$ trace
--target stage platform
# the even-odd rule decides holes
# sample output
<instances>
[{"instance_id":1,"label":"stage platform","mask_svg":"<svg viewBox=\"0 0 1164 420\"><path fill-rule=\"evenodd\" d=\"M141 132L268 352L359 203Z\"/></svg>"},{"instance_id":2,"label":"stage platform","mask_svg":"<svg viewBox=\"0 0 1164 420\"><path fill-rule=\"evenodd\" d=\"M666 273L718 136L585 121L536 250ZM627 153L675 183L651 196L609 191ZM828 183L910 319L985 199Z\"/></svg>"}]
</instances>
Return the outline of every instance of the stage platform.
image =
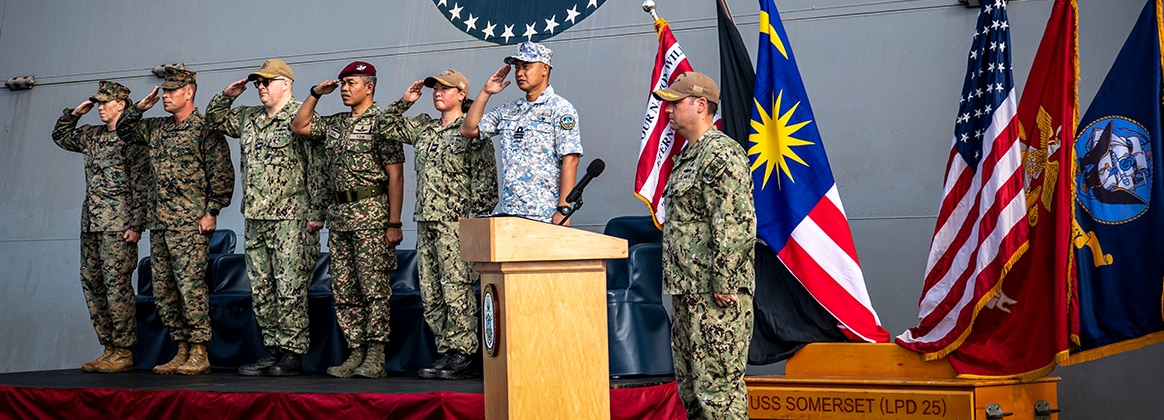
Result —
<instances>
[{"instance_id":1,"label":"stage platform","mask_svg":"<svg viewBox=\"0 0 1164 420\"><path fill-rule=\"evenodd\" d=\"M192 377L156 375L144 370L118 374L91 374L72 369L0 374L0 419L105 419L186 419L337 418L348 420L372 418L395 419L484 419L483 382L481 378L462 380L420 380L413 375L397 374L378 379L353 378L342 379L316 374L280 378L239 376L232 371L216 370L212 374ZM668 376L611 379L611 419L681 419L686 417L673 378ZM544 418L556 418L551 412Z\"/></svg>"}]
</instances>

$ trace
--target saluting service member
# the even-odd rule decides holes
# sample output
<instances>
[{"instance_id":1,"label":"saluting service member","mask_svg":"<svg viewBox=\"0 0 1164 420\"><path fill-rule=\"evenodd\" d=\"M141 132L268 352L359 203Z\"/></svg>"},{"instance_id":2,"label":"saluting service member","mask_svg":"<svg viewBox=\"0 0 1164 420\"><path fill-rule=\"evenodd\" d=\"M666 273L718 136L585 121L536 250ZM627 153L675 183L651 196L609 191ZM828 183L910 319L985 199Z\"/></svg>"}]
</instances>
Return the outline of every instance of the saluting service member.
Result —
<instances>
[{"instance_id":1,"label":"saluting service member","mask_svg":"<svg viewBox=\"0 0 1164 420\"><path fill-rule=\"evenodd\" d=\"M488 79L468 111L460 132L466 138L491 137L499 142L503 163L502 172L500 213L515 215L547 222L560 223L569 209L566 197L574 186L578 162L583 150L580 140L577 111L569 101L555 93L549 82L553 52L542 44L525 42L519 45L516 53L505 58L506 65ZM505 80L510 70L513 65L516 83L526 95L484 113L485 107L490 97L502 91L511 84Z\"/></svg>"},{"instance_id":2,"label":"saluting service member","mask_svg":"<svg viewBox=\"0 0 1164 420\"><path fill-rule=\"evenodd\" d=\"M126 111L117 126L118 135L126 141L149 145L155 181L151 215L150 238L154 296L160 317L178 347L178 352L169 362L154 367L153 373L195 375L211 372L205 346L211 337L206 278L209 250L209 236L216 230L218 213L231 202L234 184L234 175L230 151L223 134L215 130L192 103L197 89L195 72L167 66L159 99L159 87ZM170 117L142 118L142 114L154 106L160 100Z\"/></svg>"},{"instance_id":3,"label":"saluting service member","mask_svg":"<svg viewBox=\"0 0 1164 420\"><path fill-rule=\"evenodd\" d=\"M752 195L752 180L747 157L737 142L715 128L712 122L719 102L719 88L705 74L690 72L680 75L670 87L653 93L666 103L665 110L675 131L690 142L677 156L664 191L668 214L663 233L664 293L673 295L672 348L675 374L680 395L691 419L747 419L747 391L743 380L753 324L754 256L756 221Z\"/></svg>"},{"instance_id":4,"label":"saluting service member","mask_svg":"<svg viewBox=\"0 0 1164 420\"><path fill-rule=\"evenodd\" d=\"M129 104L129 88L114 82L101 80L97 93L73 109L65 109L52 132L53 141L64 150L83 154L87 194L81 210L81 284L92 322L104 351L97 359L82 364L82 371L89 372L116 373L133 370L133 357L130 347L137 343L134 291L131 278L138 255L138 242L147 222L146 197L150 173L147 146L122 142L116 133L117 121ZM77 127L79 119L96 105L103 125L88 125Z\"/></svg>"},{"instance_id":5,"label":"saluting service member","mask_svg":"<svg viewBox=\"0 0 1164 420\"><path fill-rule=\"evenodd\" d=\"M420 282L426 322L433 331L440 356L432 365L419 371L421 378L459 379L472 375L472 356L478 352L476 284L480 278L470 263L460 259L459 219L491 212L498 200L494 147L487 139L469 139L459 135L465 112L473 101L465 99L469 85L466 77L452 69L411 84L400 101L384 113L388 137L414 146L417 189L414 218L418 227L417 247ZM433 105L440 114L439 119L425 114L405 118L401 114L421 97L422 86L432 88Z\"/></svg>"},{"instance_id":6,"label":"saluting service member","mask_svg":"<svg viewBox=\"0 0 1164 420\"><path fill-rule=\"evenodd\" d=\"M395 248L402 241L401 204L403 196L403 149L401 144L384 136L379 105L373 101L376 82L376 69L372 64L358 61L346 66L336 79L325 81L313 87L293 121L292 130L294 134L322 141L326 151L326 177L333 196L327 208L327 222L329 229L329 245L332 255L330 266L338 321L347 341L350 355L342 364L328 368L327 373L336 377L356 376L374 378L385 377L385 345L389 337L389 301L391 294L389 272L396 268ZM320 97L335 91L339 87L343 103L351 110L324 117L316 114L315 109Z\"/></svg>"},{"instance_id":7,"label":"saluting service member","mask_svg":"<svg viewBox=\"0 0 1164 420\"><path fill-rule=\"evenodd\" d=\"M217 130L239 139L243 198L242 212L245 220L245 251L248 277L251 283L254 311L267 354L254 363L240 366L237 373L248 376L290 376L302 373L302 356L309 348L307 294L312 274L320 252L319 230L324 226L324 184L322 148L318 144L291 133L291 122L302 104L292 96L294 73L282 59L269 59L256 71L230 85L210 101L206 115ZM246 90L248 82L253 83L262 106L231 107L234 100Z\"/></svg>"}]
</instances>

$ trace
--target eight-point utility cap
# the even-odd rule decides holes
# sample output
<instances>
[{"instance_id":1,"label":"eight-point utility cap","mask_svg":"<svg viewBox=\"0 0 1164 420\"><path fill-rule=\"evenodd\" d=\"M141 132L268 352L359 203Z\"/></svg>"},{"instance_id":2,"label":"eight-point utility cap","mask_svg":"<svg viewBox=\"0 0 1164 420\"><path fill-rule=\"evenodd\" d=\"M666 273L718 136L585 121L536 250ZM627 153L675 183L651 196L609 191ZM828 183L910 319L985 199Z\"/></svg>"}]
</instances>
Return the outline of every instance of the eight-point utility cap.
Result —
<instances>
[{"instance_id":1,"label":"eight-point utility cap","mask_svg":"<svg viewBox=\"0 0 1164 420\"><path fill-rule=\"evenodd\" d=\"M110 81L100 81L98 91L96 94L89 98L89 100L95 103L106 102L117 99L124 100L129 99L130 93L130 89L123 85Z\"/></svg>"},{"instance_id":2,"label":"eight-point utility cap","mask_svg":"<svg viewBox=\"0 0 1164 420\"><path fill-rule=\"evenodd\" d=\"M347 65L339 74L337 78L342 79L347 76L357 75L374 76L376 75L376 69L372 64L360 61L356 61Z\"/></svg>"},{"instance_id":3,"label":"eight-point utility cap","mask_svg":"<svg viewBox=\"0 0 1164 420\"><path fill-rule=\"evenodd\" d=\"M467 78L462 74L455 70L447 70L437 75L431 76L424 79L424 86L431 88L437 83L449 87L457 88L463 91L467 91L469 86Z\"/></svg>"},{"instance_id":4,"label":"eight-point utility cap","mask_svg":"<svg viewBox=\"0 0 1164 420\"><path fill-rule=\"evenodd\" d=\"M551 61L553 53L551 49L541 44L527 41L519 44L516 54L508 56L504 59L505 63L511 65L517 64L518 61L527 62L541 62L549 65L552 69Z\"/></svg>"},{"instance_id":5,"label":"eight-point utility cap","mask_svg":"<svg viewBox=\"0 0 1164 420\"><path fill-rule=\"evenodd\" d=\"M711 78L704 74L696 72L687 72L678 76L675 81L667 88L654 91L655 96L665 101L677 101L692 96L705 98L710 102L718 104L720 97L720 93L716 84Z\"/></svg>"},{"instance_id":6,"label":"eight-point utility cap","mask_svg":"<svg viewBox=\"0 0 1164 420\"><path fill-rule=\"evenodd\" d=\"M188 84L197 84L196 79L196 72L174 67L165 67L165 81L161 86L162 89L177 89L185 86Z\"/></svg>"},{"instance_id":7,"label":"eight-point utility cap","mask_svg":"<svg viewBox=\"0 0 1164 420\"><path fill-rule=\"evenodd\" d=\"M261 77L267 79L275 79L279 77L284 77L291 80L294 80L294 76L291 69L282 59L273 58L265 61L261 66L258 71L253 72L248 75L247 79L251 81Z\"/></svg>"}]
</instances>

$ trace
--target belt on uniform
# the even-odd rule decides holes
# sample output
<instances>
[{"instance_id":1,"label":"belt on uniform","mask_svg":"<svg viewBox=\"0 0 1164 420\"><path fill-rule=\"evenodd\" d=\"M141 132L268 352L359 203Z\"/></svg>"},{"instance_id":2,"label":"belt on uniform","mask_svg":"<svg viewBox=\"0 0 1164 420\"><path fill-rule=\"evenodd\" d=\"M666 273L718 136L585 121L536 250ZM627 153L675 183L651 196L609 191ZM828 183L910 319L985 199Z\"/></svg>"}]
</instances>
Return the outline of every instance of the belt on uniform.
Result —
<instances>
[{"instance_id":1,"label":"belt on uniform","mask_svg":"<svg viewBox=\"0 0 1164 420\"><path fill-rule=\"evenodd\" d=\"M344 204L353 202L382 195L387 193L387 188L382 185L373 185L354 188L349 190L338 192L334 195L338 204Z\"/></svg>"}]
</instances>

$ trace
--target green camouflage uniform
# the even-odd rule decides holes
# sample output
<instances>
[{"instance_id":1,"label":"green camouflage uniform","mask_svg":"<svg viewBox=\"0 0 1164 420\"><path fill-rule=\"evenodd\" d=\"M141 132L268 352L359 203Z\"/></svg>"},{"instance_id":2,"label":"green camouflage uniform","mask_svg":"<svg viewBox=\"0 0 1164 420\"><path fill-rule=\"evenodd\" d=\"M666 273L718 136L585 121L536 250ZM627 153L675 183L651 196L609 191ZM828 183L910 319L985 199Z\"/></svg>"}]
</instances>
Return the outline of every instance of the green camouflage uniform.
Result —
<instances>
[{"instance_id":1,"label":"green camouflage uniform","mask_svg":"<svg viewBox=\"0 0 1164 420\"><path fill-rule=\"evenodd\" d=\"M751 177L747 158L738 143L712 127L697 142L691 143L677 156L664 193L668 212L663 234L664 293L673 295L672 349L679 392L690 418L723 419L747 419L746 390L743 379L753 324L752 292L754 285L754 246L756 226ZM714 301L713 294L734 294L738 294L738 303L720 308Z\"/></svg>"},{"instance_id":2,"label":"green camouflage uniform","mask_svg":"<svg viewBox=\"0 0 1164 420\"><path fill-rule=\"evenodd\" d=\"M134 291L131 279L138 255L138 244L124 241L125 231L132 230L139 233L145 230L146 204L150 171L148 149L144 146L124 143L106 125L89 125L77 127L80 116L72 115L73 109L66 109L58 120L52 134L53 141L64 150L83 154L86 179L86 196L81 212L81 282L91 319L101 345L128 348L137 342Z\"/></svg>"},{"instance_id":3,"label":"green camouflage uniform","mask_svg":"<svg viewBox=\"0 0 1164 420\"><path fill-rule=\"evenodd\" d=\"M198 234L198 222L208 211L216 212L229 205L233 193L234 175L229 148L222 133L215 131L196 108L184 122L178 123L173 116L144 118L136 106L128 106L117 126L118 136L129 142L149 145L155 181L151 201L150 242L155 302L159 313L173 340L205 344L211 337L206 278L210 236Z\"/></svg>"},{"instance_id":4,"label":"green camouflage uniform","mask_svg":"<svg viewBox=\"0 0 1164 420\"><path fill-rule=\"evenodd\" d=\"M322 150L316 142L307 141L291 133L289 125L303 103L292 98L271 119L267 119L265 106L230 107L236 98L218 93L207 107L207 118L218 131L239 139L243 200L242 210L245 220L245 250L248 276L251 282L254 312L266 347L279 348L299 354L305 354L309 348L307 294L312 273L320 251L319 232L307 233L307 221L324 221L323 199L325 192Z\"/></svg>"},{"instance_id":5,"label":"green camouflage uniform","mask_svg":"<svg viewBox=\"0 0 1164 420\"><path fill-rule=\"evenodd\" d=\"M360 348L366 341L387 342L389 335L389 301L391 294L389 272L396 268L395 248L387 245L386 231L389 220L389 197L386 193L342 204L334 197L328 198L327 219L332 257L329 270L333 277L333 293L336 303L337 318L350 348ZM348 111L325 117L314 114L309 126L312 139L322 140L325 151L326 171L329 191L337 195L360 188L381 186L387 189L389 179L385 167L405 161L401 143L386 139L381 129L379 105L374 103L362 115L353 118Z\"/></svg>"},{"instance_id":6,"label":"green camouflage uniform","mask_svg":"<svg viewBox=\"0 0 1164 420\"><path fill-rule=\"evenodd\" d=\"M439 118L433 118L426 114L406 118L401 114L413 104L401 99L389 108L394 112L384 112L384 122L389 138L414 146L417 189L414 219L418 224L417 246L420 284L425 309L424 316L436 338L437 350L442 354L454 349L469 356L478 350L476 284L480 278L470 263L460 259L459 219L492 211L498 200L496 169L493 145L488 138L467 139L458 135L464 116L443 127Z\"/></svg>"}]
</instances>

